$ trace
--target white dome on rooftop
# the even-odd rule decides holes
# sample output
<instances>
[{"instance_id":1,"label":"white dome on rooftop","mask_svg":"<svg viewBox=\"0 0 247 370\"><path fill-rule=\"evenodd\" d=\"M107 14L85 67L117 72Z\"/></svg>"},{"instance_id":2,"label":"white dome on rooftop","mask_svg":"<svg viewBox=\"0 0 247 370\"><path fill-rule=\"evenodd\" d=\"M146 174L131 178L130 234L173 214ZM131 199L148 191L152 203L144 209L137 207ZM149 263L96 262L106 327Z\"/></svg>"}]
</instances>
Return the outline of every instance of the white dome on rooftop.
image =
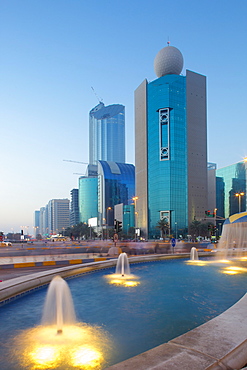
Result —
<instances>
[{"instance_id":1,"label":"white dome on rooftop","mask_svg":"<svg viewBox=\"0 0 247 370\"><path fill-rule=\"evenodd\" d=\"M161 49L156 56L154 62L154 69L157 76L157 77L161 77L165 75L171 74L175 74L180 75L182 71L183 67L183 57L181 52L175 47L171 46L168 46Z\"/></svg>"}]
</instances>

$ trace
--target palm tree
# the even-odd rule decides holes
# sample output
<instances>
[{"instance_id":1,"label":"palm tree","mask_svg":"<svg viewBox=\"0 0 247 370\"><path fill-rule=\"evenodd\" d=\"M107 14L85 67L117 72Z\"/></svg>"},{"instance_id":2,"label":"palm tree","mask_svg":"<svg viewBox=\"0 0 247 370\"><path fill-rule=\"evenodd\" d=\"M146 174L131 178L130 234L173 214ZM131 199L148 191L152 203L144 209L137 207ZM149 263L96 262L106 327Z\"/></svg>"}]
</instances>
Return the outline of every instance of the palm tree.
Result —
<instances>
[{"instance_id":1,"label":"palm tree","mask_svg":"<svg viewBox=\"0 0 247 370\"><path fill-rule=\"evenodd\" d=\"M162 219L158 221L156 228L158 228L159 229L161 233L161 237L164 238L164 234L166 237L167 232L167 230L168 232L170 227L169 225L169 221L168 223L167 219Z\"/></svg>"},{"instance_id":2,"label":"palm tree","mask_svg":"<svg viewBox=\"0 0 247 370\"><path fill-rule=\"evenodd\" d=\"M212 222L206 223L200 221L194 220L190 225L189 230L190 234L195 237L202 236L204 237L207 236L214 225Z\"/></svg>"},{"instance_id":3,"label":"palm tree","mask_svg":"<svg viewBox=\"0 0 247 370\"><path fill-rule=\"evenodd\" d=\"M196 237L200 235L201 223L200 221L194 220L193 220L190 225L189 230L189 231L191 235Z\"/></svg>"}]
</instances>

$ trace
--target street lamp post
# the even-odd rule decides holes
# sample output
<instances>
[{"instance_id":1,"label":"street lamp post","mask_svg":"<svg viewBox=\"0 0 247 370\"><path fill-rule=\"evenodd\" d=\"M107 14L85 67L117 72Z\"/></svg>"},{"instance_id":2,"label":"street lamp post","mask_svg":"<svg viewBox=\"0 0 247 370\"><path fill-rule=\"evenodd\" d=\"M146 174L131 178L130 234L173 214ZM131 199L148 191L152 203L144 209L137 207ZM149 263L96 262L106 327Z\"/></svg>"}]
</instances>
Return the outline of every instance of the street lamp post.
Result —
<instances>
[{"instance_id":1,"label":"street lamp post","mask_svg":"<svg viewBox=\"0 0 247 370\"><path fill-rule=\"evenodd\" d=\"M137 219L136 214L137 216L136 207L136 203L138 199L138 196L136 196L132 198L134 202L134 206L135 218L134 216L135 224L135 241L137 240L137 236L136 231L137 221L136 223Z\"/></svg>"},{"instance_id":2,"label":"street lamp post","mask_svg":"<svg viewBox=\"0 0 247 370\"><path fill-rule=\"evenodd\" d=\"M241 210L241 197L244 196L245 193L243 192L238 192L240 193L236 193L235 196L238 197L239 212L240 214Z\"/></svg>"},{"instance_id":3,"label":"street lamp post","mask_svg":"<svg viewBox=\"0 0 247 370\"><path fill-rule=\"evenodd\" d=\"M214 211L215 223L214 221L215 227L215 238L217 242L217 210L219 209L215 208Z\"/></svg>"},{"instance_id":4,"label":"street lamp post","mask_svg":"<svg viewBox=\"0 0 247 370\"><path fill-rule=\"evenodd\" d=\"M112 207L107 207L106 212L106 237L108 241L109 237L109 226L113 226L111 225L112 223L110 217L112 209Z\"/></svg>"}]
</instances>

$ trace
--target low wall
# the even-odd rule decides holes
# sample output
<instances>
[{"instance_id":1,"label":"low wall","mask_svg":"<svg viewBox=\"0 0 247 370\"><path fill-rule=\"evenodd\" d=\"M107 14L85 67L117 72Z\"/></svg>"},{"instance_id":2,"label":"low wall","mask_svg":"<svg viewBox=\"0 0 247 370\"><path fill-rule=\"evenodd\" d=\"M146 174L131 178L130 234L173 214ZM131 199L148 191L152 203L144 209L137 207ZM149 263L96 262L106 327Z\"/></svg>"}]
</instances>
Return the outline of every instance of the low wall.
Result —
<instances>
[{"instance_id":1,"label":"low wall","mask_svg":"<svg viewBox=\"0 0 247 370\"><path fill-rule=\"evenodd\" d=\"M107 370L142 370L146 369L179 370L206 370L222 370L239 369L247 363L247 293L245 296L225 312L204 324L168 342L127 360L112 366ZM105 261L101 261L75 266L64 267L49 271L32 274L26 276L8 280L0 284L0 302L7 302L16 296L24 293L43 285L48 284L55 275L59 275L64 278L92 271L98 269L103 269L116 265L116 259ZM159 259L180 258L185 258L185 255L179 256L142 256L134 257L129 259L130 263L151 261Z\"/></svg>"}]
</instances>

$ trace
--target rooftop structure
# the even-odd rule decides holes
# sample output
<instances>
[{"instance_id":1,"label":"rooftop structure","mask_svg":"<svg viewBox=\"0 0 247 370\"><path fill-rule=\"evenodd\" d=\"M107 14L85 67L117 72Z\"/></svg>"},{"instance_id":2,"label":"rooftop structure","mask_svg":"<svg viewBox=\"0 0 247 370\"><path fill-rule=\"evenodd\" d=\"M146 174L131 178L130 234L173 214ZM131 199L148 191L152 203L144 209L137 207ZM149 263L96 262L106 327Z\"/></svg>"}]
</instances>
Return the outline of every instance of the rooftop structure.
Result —
<instances>
[{"instance_id":1,"label":"rooftop structure","mask_svg":"<svg viewBox=\"0 0 247 370\"><path fill-rule=\"evenodd\" d=\"M123 105L117 104L106 106L101 102L89 112L89 164L96 165L98 160L113 161L121 163L125 163L125 108Z\"/></svg>"}]
</instances>

